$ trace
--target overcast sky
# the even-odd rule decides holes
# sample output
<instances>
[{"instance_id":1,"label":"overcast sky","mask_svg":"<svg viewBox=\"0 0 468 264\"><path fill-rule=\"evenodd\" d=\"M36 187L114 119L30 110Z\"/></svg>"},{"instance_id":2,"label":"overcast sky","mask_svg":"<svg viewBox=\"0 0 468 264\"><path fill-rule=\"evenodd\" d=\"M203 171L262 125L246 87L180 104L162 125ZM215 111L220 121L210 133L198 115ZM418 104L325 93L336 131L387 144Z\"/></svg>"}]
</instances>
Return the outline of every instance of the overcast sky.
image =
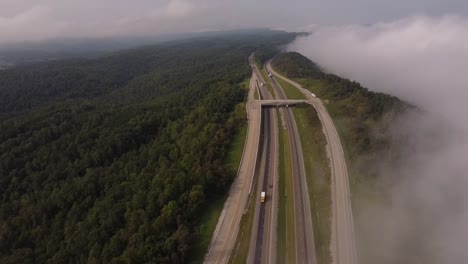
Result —
<instances>
[{"instance_id":1,"label":"overcast sky","mask_svg":"<svg viewBox=\"0 0 468 264\"><path fill-rule=\"evenodd\" d=\"M255 27L278 27L292 29L312 24L372 23L391 20L416 14L438 15L449 14L468 15L468 3L464 0L333 0L300 0L290 1L268 0L155 0L7 0L0 0L0 43L30 40L38 40L65 37L97 37L139 35L153 35L163 33L172 33Z\"/></svg>"}]
</instances>

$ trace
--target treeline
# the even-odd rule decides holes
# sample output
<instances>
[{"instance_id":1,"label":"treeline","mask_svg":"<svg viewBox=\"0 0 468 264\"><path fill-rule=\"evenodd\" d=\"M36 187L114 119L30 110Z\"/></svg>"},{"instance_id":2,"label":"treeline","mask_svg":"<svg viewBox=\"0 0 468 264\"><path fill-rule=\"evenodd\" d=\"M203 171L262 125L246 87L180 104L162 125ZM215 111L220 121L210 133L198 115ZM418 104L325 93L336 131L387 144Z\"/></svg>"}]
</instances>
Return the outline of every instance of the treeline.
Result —
<instances>
[{"instance_id":1,"label":"treeline","mask_svg":"<svg viewBox=\"0 0 468 264\"><path fill-rule=\"evenodd\" d=\"M298 34L293 34L285 35L283 39L278 39L269 43L260 46L256 49L254 58L256 63L257 63L260 68L264 68L263 67L265 63L276 55L280 53L282 49L284 44L286 44L290 42L295 38L300 35L303 35L303 33L296 33Z\"/></svg>"},{"instance_id":2,"label":"treeline","mask_svg":"<svg viewBox=\"0 0 468 264\"><path fill-rule=\"evenodd\" d=\"M162 44L123 51L96 59L77 59L63 60L15 67L0 72L0 113L11 112L19 112L52 102L62 101L71 98L93 98L103 95L120 88L133 80L139 80L143 75L157 72L160 76L171 72L174 67L181 71L178 76L182 76L189 74L223 70L225 75L236 75L235 67L239 67L239 58L233 54L233 50L242 50L246 52L251 52L262 47L272 47L290 42L295 38L295 34L276 31L241 31L217 36L167 42ZM213 66L223 60L226 64L221 68ZM154 73L150 78L161 78ZM243 70L247 70L248 66L242 65ZM220 53L226 56L219 57ZM239 78L238 75L231 78Z\"/></svg>"},{"instance_id":3,"label":"treeline","mask_svg":"<svg viewBox=\"0 0 468 264\"><path fill-rule=\"evenodd\" d=\"M295 52L285 52L287 53L282 53L275 57L272 62L272 66L279 71L283 73L287 76L291 78L304 78L321 79L325 79L328 74L323 73L317 64L305 57L299 53Z\"/></svg>"},{"instance_id":4,"label":"treeline","mask_svg":"<svg viewBox=\"0 0 468 264\"><path fill-rule=\"evenodd\" d=\"M289 33L269 32L265 37L252 34L216 37L179 41L117 53L94 60L71 60L24 66L5 71L0 74L0 100L4 117L0 122L0 263L183 263L188 261L187 253L196 240L195 226L199 223L199 216L211 198L225 193L234 176L223 163L236 130L245 119L245 113L237 105L245 99L246 91L238 84L249 76L248 55L261 45L273 41L289 39Z\"/></svg>"},{"instance_id":5,"label":"treeline","mask_svg":"<svg viewBox=\"0 0 468 264\"><path fill-rule=\"evenodd\" d=\"M349 146L352 154L363 154L374 153L386 147L390 144L388 138L380 137L376 136L374 125L382 119L386 115L397 115L408 109L410 106L396 97L378 92L373 92L362 86L357 82L322 71L317 64L297 52L288 52L276 56L272 63L273 67L280 72L291 78L296 78L307 87L313 87L313 90L321 99L330 101L331 109L329 109L336 118L342 118L347 120L347 128L351 130L347 135L351 137L347 141L355 143Z\"/></svg>"}]
</instances>

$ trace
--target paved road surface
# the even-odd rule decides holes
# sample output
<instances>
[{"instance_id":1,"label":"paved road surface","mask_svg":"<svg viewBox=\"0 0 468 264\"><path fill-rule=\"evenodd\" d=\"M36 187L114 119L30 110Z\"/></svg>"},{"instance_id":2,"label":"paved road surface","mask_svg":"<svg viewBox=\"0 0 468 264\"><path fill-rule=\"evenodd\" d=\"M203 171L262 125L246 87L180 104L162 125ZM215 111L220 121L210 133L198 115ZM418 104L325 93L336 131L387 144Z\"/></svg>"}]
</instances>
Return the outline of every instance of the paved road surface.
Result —
<instances>
[{"instance_id":1,"label":"paved road surface","mask_svg":"<svg viewBox=\"0 0 468 264\"><path fill-rule=\"evenodd\" d=\"M258 184L258 193L266 191L266 199L264 203L260 203L260 197L254 198L255 206L255 211L254 220L252 226L251 238L247 263L276 263L277 229L278 203L278 182L279 178L278 171L278 160L279 156L278 149L279 140L278 135L277 110L273 108L264 108L262 111L263 130L262 131L262 146ZM273 99L267 88L258 86L261 99ZM254 67L254 75L259 79L259 83L264 82L263 78L258 73ZM257 101L262 104L263 100ZM254 66L253 61L250 66Z\"/></svg>"},{"instance_id":2,"label":"paved road surface","mask_svg":"<svg viewBox=\"0 0 468 264\"><path fill-rule=\"evenodd\" d=\"M295 222L296 256L296 263L316 263L315 247L314 242L313 229L310 203L303 156L302 148L299 135L297 130L297 126L291 109L287 108L288 109L282 109L285 123L289 135L290 147L292 157L293 181L294 218ZM281 86L271 77L271 82L279 100L288 100Z\"/></svg>"},{"instance_id":3,"label":"paved road surface","mask_svg":"<svg viewBox=\"0 0 468 264\"><path fill-rule=\"evenodd\" d=\"M246 142L241 162L237 176L231 186L228 198L225 203L224 207L215 230L213 234L209 248L204 260L205 263L214 263L219 264L228 263L234 247L239 230L239 224L246 207L249 194L250 193L256 165L260 131L261 117L261 106L255 103L254 96L256 77L252 75L248 100L247 104L248 128Z\"/></svg>"},{"instance_id":4,"label":"paved road surface","mask_svg":"<svg viewBox=\"0 0 468 264\"><path fill-rule=\"evenodd\" d=\"M269 63L266 68L275 75L298 88L301 92L305 94L317 111L323 126L324 132L326 136L328 144L328 152L331 163L332 175L332 199L333 209L331 250L333 259L333 263L342 264L356 264L357 262L354 235L354 227L350 197L349 183L349 179L343 150L338 133L329 114L320 99L312 97L310 92L297 83L277 73L272 69Z\"/></svg>"}]
</instances>

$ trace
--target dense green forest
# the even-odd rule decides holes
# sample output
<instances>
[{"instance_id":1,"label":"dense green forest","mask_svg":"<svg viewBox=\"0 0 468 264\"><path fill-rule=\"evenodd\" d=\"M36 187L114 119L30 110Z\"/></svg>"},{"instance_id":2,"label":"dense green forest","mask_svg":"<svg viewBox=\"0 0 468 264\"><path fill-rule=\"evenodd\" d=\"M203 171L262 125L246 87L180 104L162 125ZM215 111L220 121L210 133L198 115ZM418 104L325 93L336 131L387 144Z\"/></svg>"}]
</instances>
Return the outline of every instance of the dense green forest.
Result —
<instances>
[{"instance_id":1,"label":"dense green forest","mask_svg":"<svg viewBox=\"0 0 468 264\"><path fill-rule=\"evenodd\" d=\"M377 152L388 147L391 143L386 137L379 137L375 131L376 123L380 122L384 117L396 116L411 108L408 104L393 96L387 94L370 91L356 82L322 71L317 64L297 52L290 52L277 55L271 65L280 72L291 78L295 78L306 87L310 88L319 97L326 102L331 113L335 120L346 120L346 129L351 131L342 136L348 136L345 141L354 143L347 146L350 153L350 158L353 159L355 154L362 155ZM380 129L385 129L385 127L380 127Z\"/></svg>"},{"instance_id":2,"label":"dense green forest","mask_svg":"<svg viewBox=\"0 0 468 264\"><path fill-rule=\"evenodd\" d=\"M223 35L170 42L116 53L95 59L77 59L22 66L0 72L0 263L183 263L188 261L187 253L198 238L195 230L200 214L213 196L225 194L234 175L227 169L224 161L227 151L240 124L245 121L245 110L237 105L245 99L246 91L240 85L250 74L247 58L251 52L264 45L282 45L292 40L296 35L273 31L259 31Z\"/></svg>"}]
</instances>

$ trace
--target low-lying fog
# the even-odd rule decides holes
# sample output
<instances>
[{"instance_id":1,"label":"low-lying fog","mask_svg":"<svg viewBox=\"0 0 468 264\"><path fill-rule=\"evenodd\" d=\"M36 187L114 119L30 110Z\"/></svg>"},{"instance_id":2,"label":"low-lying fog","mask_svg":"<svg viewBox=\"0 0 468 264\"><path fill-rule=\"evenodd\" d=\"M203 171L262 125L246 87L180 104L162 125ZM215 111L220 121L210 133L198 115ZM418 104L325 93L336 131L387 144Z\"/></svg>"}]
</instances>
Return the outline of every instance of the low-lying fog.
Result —
<instances>
[{"instance_id":1,"label":"low-lying fog","mask_svg":"<svg viewBox=\"0 0 468 264\"><path fill-rule=\"evenodd\" d=\"M361 259L363 263L468 263L468 147L468 19L456 16L434 17L418 16L391 22L364 26L352 25L337 27L314 27L313 33L294 42L288 49L300 52L319 64L328 71L358 81L372 90L389 93L418 106L426 112L406 116L392 126L391 135L399 139L405 138L411 142L400 147L405 159L396 166L389 168L388 164L380 164L380 185L388 189L388 196L384 199L362 200L354 207Z\"/></svg>"}]
</instances>

